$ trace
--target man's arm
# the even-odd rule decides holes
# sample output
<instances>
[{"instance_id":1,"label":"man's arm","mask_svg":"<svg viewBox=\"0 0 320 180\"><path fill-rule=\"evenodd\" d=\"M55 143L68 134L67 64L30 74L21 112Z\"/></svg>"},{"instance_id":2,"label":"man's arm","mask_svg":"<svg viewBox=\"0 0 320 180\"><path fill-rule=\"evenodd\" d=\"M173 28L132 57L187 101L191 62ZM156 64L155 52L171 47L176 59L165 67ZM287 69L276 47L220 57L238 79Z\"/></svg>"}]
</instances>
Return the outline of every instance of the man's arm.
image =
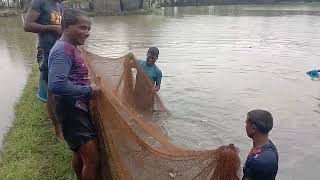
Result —
<instances>
[{"instance_id":1,"label":"man's arm","mask_svg":"<svg viewBox=\"0 0 320 180\"><path fill-rule=\"evenodd\" d=\"M61 26L59 25L42 25L38 23L37 22L38 18L40 17L42 4L40 3L44 3L40 0L33 0L29 9L26 15L25 21L23 27L24 25L24 31L29 32L37 33L42 32L56 32L60 34L61 32Z\"/></svg>"},{"instance_id":2,"label":"man's arm","mask_svg":"<svg viewBox=\"0 0 320 180\"><path fill-rule=\"evenodd\" d=\"M137 68L139 61L134 58L128 58L124 61L123 65L124 67L133 68Z\"/></svg>"},{"instance_id":3,"label":"man's arm","mask_svg":"<svg viewBox=\"0 0 320 180\"><path fill-rule=\"evenodd\" d=\"M157 73L156 83L155 90L156 92L160 90L160 88L162 77L162 73L160 69Z\"/></svg>"}]
</instances>

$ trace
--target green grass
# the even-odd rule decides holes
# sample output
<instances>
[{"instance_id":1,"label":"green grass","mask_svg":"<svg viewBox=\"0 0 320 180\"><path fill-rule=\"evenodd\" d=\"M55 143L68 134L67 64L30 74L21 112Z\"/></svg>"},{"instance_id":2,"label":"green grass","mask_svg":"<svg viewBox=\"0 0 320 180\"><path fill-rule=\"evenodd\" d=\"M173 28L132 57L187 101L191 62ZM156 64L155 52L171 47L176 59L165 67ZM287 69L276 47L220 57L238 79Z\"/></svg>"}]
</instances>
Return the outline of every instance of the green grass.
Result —
<instances>
[{"instance_id":1,"label":"green grass","mask_svg":"<svg viewBox=\"0 0 320 180\"><path fill-rule=\"evenodd\" d=\"M71 167L71 152L64 142L56 142L54 133L51 122L48 118L46 104L38 100L36 96L36 93L38 81L38 70L36 64L34 66L21 96L15 107L15 118L11 127L5 136L4 142L0 156L0 180L49 180L62 179L60 180L75 179Z\"/></svg>"}]
</instances>

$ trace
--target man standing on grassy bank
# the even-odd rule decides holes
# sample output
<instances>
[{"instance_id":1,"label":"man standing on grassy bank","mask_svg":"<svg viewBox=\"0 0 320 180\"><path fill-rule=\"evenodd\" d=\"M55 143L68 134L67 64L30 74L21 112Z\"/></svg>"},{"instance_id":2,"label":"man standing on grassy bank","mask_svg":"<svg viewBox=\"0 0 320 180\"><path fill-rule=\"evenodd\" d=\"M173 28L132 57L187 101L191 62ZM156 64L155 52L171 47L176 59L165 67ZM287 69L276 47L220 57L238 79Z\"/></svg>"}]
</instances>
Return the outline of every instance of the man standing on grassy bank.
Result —
<instances>
[{"instance_id":1,"label":"man standing on grassy bank","mask_svg":"<svg viewBox=\"0 0 320 180\"><path fill-rule=\"evenodd\" d=\"M46 83L42 86L39 86L38 94L38 98L44 101L47 101L47 92L46 88L48 81L48 59L49 53L61 33L61 11L59 3L63 0L32 0L31 5L26 15L24 25L24 31L29 32L38 33L38 44L37 61L39 65L40 75L40 83L44 81Z\"/></svg>"},{"instance_id":2,"label":"man standing on grassy bank","mask_svg":"<svg viewBox=\"0 0 320 180\"><path fill-rule=\"evenodd\" d=\"M59 3L63 0L32 0L31 5L29 9L25 18L24 27L24 31L29 32L38 33L38 44L37 61L39 65L40 74L39 85L37 95L38 98L43 101L48 101L48 112L54 126L55 132L57 138L61 138L61 133L56 121L55 117L53 116L50 95L48 100L47 88L48 78L48 61L49 53L56 41L59 37L61 33L61 11Z\"/></svg>"},{"instance_id":3,"label":"man standing on grassy bank","mask_svg":"<svg viewBox=\"0 0 320 180\"><path fill-rule=\"evenodd\" d=\"M48 89L53 93L53 101L54 111L61 127L64 138L70 148L73 152L72 166L78 179L85 180L94 180L96 176L97 158L98 155L97 150L96 134L90 117L89 106L89 100L92 95L100 91L95 84L90 84L88 74L88 69L84 61L84 57L77 48L79 45L83 45L88 37L91 26L91 21L82 11L74 9L66 9L64 12L61 25L62 29L62 36L54 45L50 52L49 59Z\"/></svg>"}]
</instances>

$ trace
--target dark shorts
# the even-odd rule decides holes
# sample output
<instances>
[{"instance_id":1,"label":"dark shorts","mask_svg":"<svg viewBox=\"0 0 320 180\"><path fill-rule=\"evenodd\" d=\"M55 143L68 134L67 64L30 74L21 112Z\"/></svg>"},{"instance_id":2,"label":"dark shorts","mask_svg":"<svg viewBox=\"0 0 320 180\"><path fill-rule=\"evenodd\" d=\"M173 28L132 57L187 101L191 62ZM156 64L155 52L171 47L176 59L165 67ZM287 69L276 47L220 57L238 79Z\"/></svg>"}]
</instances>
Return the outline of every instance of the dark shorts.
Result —
<instances>
[{"instance_id":1,"label":"dark shorts","mask_svg":"<svg viewBox=\"0 0 320 180\"><path fill-rule=\"evenodd\" d=\"M71 98L62 96L54 96L53 101L53 106L55 115L60 125L64 138L71 150L76 152L80 146L96 138L96 134L91 119L90 113L79 109L74 106L75 100Z\"/></svg>"}]
</instances>

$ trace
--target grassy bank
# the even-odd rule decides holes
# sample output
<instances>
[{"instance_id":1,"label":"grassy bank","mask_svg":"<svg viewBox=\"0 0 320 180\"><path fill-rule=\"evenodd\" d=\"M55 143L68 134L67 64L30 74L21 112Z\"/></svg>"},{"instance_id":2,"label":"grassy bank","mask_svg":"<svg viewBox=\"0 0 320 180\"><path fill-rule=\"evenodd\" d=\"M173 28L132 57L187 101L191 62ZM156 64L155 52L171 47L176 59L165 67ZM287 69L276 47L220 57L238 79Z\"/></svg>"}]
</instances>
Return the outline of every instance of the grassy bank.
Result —
<instances>
[{"instance_id":1,"label":"grassy bank","mask_svg":"<svg viewBox=\"0 0 320 180\"><path fill-rule=\"evenodd\" d=\"M30 179L34 180L57 179L74 179L70 164L71 153L64 142L57 142L54 137L54 133L52 127L50 119L49 121L45 102L41 102L36 98L36 94L38 79L38 70L36 66L34 66L21 96L15 107L15 118L11 127L4 138L4 144L1 152L0 161L0 179L18 180Z\"/></svg>"}]
</instances>

